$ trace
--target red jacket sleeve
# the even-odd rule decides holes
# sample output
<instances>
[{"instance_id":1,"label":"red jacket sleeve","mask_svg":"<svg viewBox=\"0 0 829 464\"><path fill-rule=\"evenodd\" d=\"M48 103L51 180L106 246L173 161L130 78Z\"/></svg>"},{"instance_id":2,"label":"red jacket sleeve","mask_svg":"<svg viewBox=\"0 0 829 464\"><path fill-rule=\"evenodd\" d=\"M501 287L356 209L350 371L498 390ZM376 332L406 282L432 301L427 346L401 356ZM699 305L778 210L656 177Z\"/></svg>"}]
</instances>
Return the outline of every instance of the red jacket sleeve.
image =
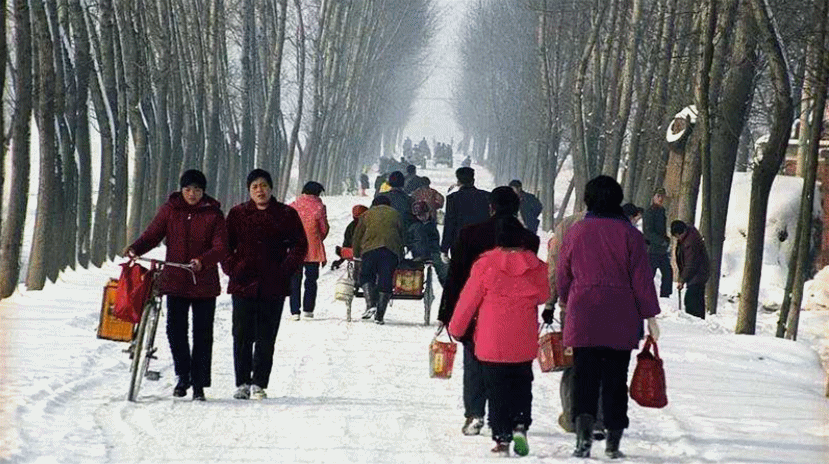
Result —
<instances>
[{"instance_id":1,"label":"red jacket sleeve","mask_svg":"<svg viewBox=\"0 0 829 464\"><path fill-rule=\"evenodd\" d=\"M219 211L217 211L211 242L211 248L204 253L198 258L204 268L214 266L221 262L227 255L227 230L224 215Z\"/></svg>"},{"instance_id":2,"label":"red jacket sleeve","mask_svg":"<svg viewBox=\"0 0 829 464\"><path fill-rule=\"evenodd\" d=\"M165 238L167 231L167 225L171 211L171 207L166 203L160 207L158 212L149 225L139 238L129 247L139 256L144 254L156 247Z\"/></svg>"}]
</instances>

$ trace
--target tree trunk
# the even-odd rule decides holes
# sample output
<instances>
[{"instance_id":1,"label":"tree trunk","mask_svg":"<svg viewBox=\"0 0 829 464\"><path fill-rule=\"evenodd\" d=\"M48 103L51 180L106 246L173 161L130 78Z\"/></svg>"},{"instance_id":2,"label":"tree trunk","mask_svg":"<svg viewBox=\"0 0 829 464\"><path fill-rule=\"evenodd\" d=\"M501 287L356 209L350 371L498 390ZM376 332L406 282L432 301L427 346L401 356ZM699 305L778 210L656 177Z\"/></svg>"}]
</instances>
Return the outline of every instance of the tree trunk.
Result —
<instances>
[{"instance_id":1,"label":"tree trunk","mask_svg":"<svg viewBox=\"0 0 829 464\"><path fill-rule=\"evenodd\" d=\"M14 9L15 33L14 33L16 79L14 83L16 100L12 122L11 143L12 141L10 191L15 192L9 201L9 206L3 225L0 253L0 298L6 298L14 292L20 276L20 256L25 225L29 193L30 149L30 124L33 104L32 47L33 36L30 20L30 12L27 0L14 0Z\"/></svg>"},{"instance_id":2,"label":"tree trunk","mask_svg":"<svg viewBox=\"0 0 829 464\"><path fill-rule=\"evenodd\" d=\"M754 334L756 329L756 316L763 257L767 207L772 183L778 172L784 158L793 117L792 112L793 108L789 71L772 17L765 0L750 0L751 10L758 33L758 41L768 60L774 92L773 122L767 144L763 149L763 154L752 175L751 197L749 209L749 221L742 286L735 334Z\"/></svg>"},{"instance_id":3,"label":"tree trunk","mask_svg":"<svg viewBox=\"0 0 829 464\"><path fill-rule=\"evenodd\" d=\"M38 107L37 116L40 144L40 161L39 188L36 213L29 264L26 280L26 287L31 290L41 290L44 286L50 264L46 261L55 258L50 227L62 228L54 207L54 201L51 195L56 184L57 138L55 127L54 100L55 96L54 89L56 84L53 60L53 51L48 22L43 3L32 1L32 12L34 37L38 51L37 56L39 73L38 78Z\"/></svg>"}]
</instances>

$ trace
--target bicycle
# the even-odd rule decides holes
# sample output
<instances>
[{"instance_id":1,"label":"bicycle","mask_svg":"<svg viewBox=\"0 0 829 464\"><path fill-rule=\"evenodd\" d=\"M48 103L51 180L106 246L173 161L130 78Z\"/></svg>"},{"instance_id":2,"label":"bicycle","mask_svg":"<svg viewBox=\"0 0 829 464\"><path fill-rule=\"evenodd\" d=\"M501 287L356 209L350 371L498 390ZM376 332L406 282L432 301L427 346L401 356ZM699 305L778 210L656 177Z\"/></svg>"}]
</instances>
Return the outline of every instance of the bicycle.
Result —
<instances>
[{"instance_id":1,"label":"bicycle","mask_svg":"<svg viewBox=\"0 0 829 464\"><path fill-rule=\"evenodd\" d=\"M189 271L195 285L196 281L195 273L192 265L169 262L159 260L135 257L134 260L147 262L151 263L150 270L147 274L152 281L150 297L144 305L141 318L131 343L127 350L132 356L130 381L127 399L132 402L136 401L143 377L155 382L160 379L160 371L149 371L150 360L157 359L155 355L157 349L154 345L161 309L162 295L159 294L159 277L164 267L169 266L180 268Z\"/></svg>"}]
</instances>

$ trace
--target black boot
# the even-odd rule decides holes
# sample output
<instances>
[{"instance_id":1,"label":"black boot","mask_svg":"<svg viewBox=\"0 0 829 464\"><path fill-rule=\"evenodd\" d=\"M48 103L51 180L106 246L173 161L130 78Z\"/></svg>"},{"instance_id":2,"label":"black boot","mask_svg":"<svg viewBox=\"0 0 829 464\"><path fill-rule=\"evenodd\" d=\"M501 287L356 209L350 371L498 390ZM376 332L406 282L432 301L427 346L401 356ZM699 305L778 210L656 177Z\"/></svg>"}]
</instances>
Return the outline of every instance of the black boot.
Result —
<instances>
[{"instance_id":1,"label":"black boot","mask_svg":"<svg viewBox=\"0 0 829 464\"><path fill-rule=\"evenodd\" d=\"M377 302L375 295L376 291L374 283L364 283L362 289L364 294L364 298L366 302L366 310L362 316L362 319L370 319L374 314L376 310Z\"/></svg>"},{"instance_id":2,"label":"black boot","mask_svg":"<svg viewBox=\"0 0 829 464\"><path fill-rule=\"evenodd\" d=\"M580 457L585 458L590 457L590 451L593 439L593 429L594 417L588 414L581 414L575 418L576 438L577 436L576 448L573 453L573 457Z\"/></svg>"},{"instance_id":3,"label":"black boot","mask_svg":"<svg viewBox=\"0 0 829 464\"><path fill-rule=\"evenodd\" d=\"M190 386L190 383L188 379L180 377L178 380L177 385L174 387L173 396L178 397L183 397L187 395L187 390Z\"/></svg>"},{"instance_id":4,"label":"black boot","mask_svg":"<svg viewBox=\"0 0 829 464\"><path fill-rule=\"evenodd\" d=\"M608 430L607 433L606 449L605 453L608 457L612 459L616 459L626 457L619 449L620 441L623 433L623 429L619 429L617 430Z\"/></svg>"},{"instance_id":5,"label":"black boot","mask_svg":"<svg viewBox=\"0 0 829 464\"><path fill-rule=\"evenodd\" d=\"M384 324L384 316L388 305L391 298L391 293L380 292L378 297L377 304L377 310L375 316L375 323L380 324L380 325Z\"/></svg>"}]
</instances>

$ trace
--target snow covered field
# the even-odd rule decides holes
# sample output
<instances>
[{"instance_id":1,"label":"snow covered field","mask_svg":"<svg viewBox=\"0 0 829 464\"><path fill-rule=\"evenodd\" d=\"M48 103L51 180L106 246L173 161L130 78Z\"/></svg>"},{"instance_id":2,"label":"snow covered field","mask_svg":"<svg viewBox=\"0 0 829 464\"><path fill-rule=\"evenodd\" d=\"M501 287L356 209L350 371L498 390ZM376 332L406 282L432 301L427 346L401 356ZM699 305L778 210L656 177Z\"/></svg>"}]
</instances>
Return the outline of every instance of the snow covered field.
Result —
<instances>
[{"instance_id":1,"label":"snow covered field","mask_svg":"<svg viewBox=\"0 0 829 464\"><path fill-rule=\"evenodd\" d=\"M174 462L455 463L492 462L490 437L466 437L460 434L463 417L461 389L462 365L460 352L450 381L428 377L427 347L436 328L422 326L423 306L421 301L394 301L383 327L361 321L346 323L344 304L333 300L333 286L341 271L322 270L316 319L295 322L283 317L267 401L234 401L230 299L226 294L219 297L214 334L213 381L205 403L171 397L175 379L162 319L158 335L160 382L143 382L139 403L125 401L129 372L125 344L95 339L102 286L108 278L118 276L117 262L103 268L68 272L39 292L20 291L0 303L0 463ZM759 315L758 336L733 335L736 306L728 297L738 289L742 267L739 215L730 216L727 259L719 314L702 321L678 312L676 296L662 300L660 353L665 361L670 405L660 410L644 409L630 401L631 426L621 444L628 457L620 463L829 463L829 400L824 397L825 377L817 351L825 346L829 316L826 311L803 312L799 343L770 337L777 313ZM559 374L536 371L529 455L521 460L527 463L583 462L570 456L575 438L557 427ZM370 197L324 197L333 231L326 243L330 257L340 241L354 203L369 204ZM424 173L444 193L453 176L451 170L428 169ZM782 272L764 274L765 298L774 299ZM747 183L736 181L734 198L747 203ZM786 184L775 198L784 201L798 188ZM493 188L492 180L478 168L479 186ZM602 441L594 446L594 460L605 461ZM766 257L768 266L778 265L776 255ZM355 300L355 314L362 311L362 300ZM788 220L781 206L776 220Z\"/></svg>"}]
</instances>

